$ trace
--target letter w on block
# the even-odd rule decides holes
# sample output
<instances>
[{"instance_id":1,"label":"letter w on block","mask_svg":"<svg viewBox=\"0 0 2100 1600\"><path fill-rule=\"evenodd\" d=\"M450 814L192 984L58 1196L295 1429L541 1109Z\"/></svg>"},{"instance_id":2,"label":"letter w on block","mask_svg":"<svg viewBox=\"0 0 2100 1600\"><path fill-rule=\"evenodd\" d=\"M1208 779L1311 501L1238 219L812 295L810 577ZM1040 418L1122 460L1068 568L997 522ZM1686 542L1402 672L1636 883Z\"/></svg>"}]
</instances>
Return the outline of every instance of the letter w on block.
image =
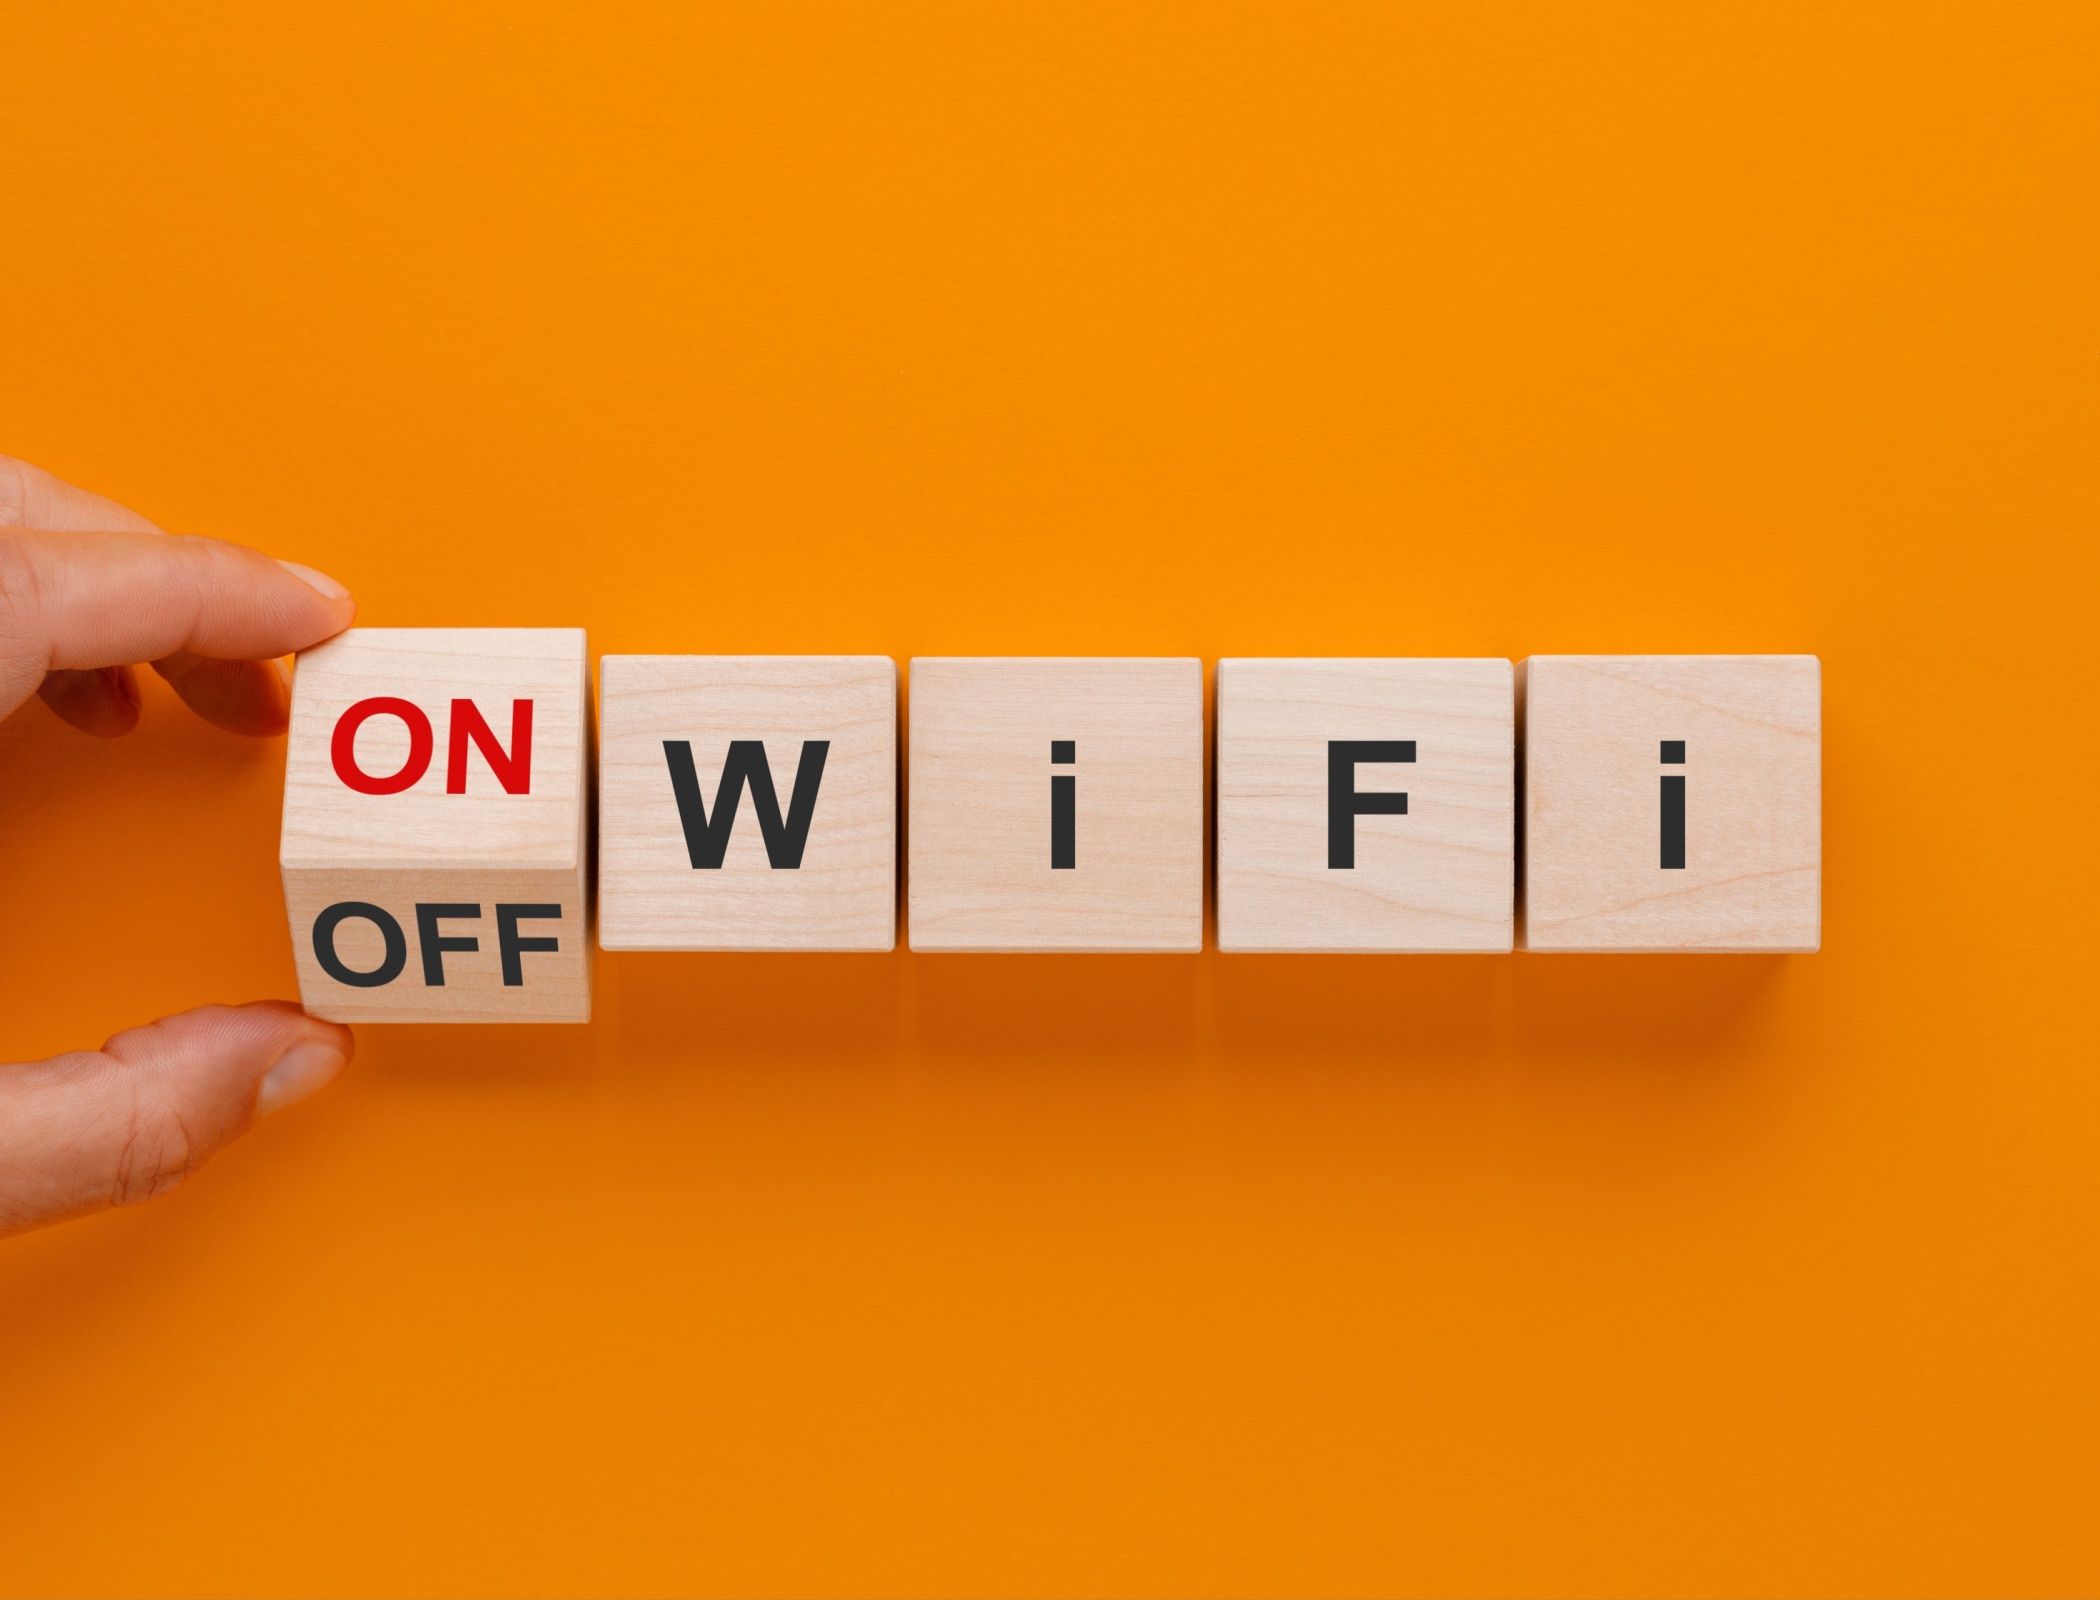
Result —
<instances>
[{"instance_id":1,"label":"letter w on block","mask_svg":"<svg viewBox=\"0 0 2100 1600\"><path fill-rule=\"evenodd\" d=\"M599 824L600 944L614 950L713 950L888 951L896 933L897 671L888 657L610 656L601 661ZM747 788L757 825L737 826ZM799 751L783 808L784 764Z\"/></svg>"},{"instance_id":2,"label":"letter w on block","mask_svg":"<svg viewBox=\"0 0 2100 1600\"><path fill-rule=\"evenodd\" d=\"M783 819L763 742L752 740L732 740L722 772L712 817L707 812L689 741L665 740L663 747L692 868L717 870L723 867L741 796L748 783L771 867L778 869L801 868L829 746L829 740L804 740L788 813Z\"/></svg>"}]
</instances>

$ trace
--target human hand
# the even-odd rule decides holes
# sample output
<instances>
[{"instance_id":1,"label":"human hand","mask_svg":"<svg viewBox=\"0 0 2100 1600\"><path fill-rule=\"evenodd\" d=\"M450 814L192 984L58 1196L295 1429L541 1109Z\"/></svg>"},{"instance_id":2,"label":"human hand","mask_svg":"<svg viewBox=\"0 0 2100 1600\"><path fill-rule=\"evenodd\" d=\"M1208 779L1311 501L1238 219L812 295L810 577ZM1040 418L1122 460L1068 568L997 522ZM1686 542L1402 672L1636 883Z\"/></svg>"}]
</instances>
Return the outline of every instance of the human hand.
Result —
<instances>
[{"instance_id":1,"label":"human hand","mask_svg":"<svg viewBox=\"0 0 2100 1600\"><path fill-rule=\"evenodd\" d=\"M37 693L63 720L105 738L129 732L140 715L135 663L149 663L196 713L228 731L257 736L281 734L288 721L290 683L278 658L332 636L350 623L355 605L341 585L316 572L225 541L168 535L141 516L21 462L0 455L0 718ZM260 1115L302 1099L334 1080L353 1050L349 1029L313 1019L284 1001L193 1010L116 1034L100 1049L0 1067L0 1236L114 1204L134 1204L170 1189Z\"/></svg>"}]
</instances>

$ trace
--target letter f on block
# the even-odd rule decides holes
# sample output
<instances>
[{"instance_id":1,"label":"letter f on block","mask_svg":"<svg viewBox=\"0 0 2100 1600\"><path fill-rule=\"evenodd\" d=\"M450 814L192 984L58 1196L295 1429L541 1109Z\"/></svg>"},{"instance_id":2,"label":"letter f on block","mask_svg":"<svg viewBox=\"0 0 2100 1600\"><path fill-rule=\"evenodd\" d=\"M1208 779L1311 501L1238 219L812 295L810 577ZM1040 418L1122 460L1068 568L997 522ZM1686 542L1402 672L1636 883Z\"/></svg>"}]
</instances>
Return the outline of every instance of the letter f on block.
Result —
<instances>
[{"instance_id":1,"label":"letter f on block","mask_svg":"<svg viewBox=\"0 0 2100 1600\"><path fill-rule=\"evenodd\" d=\"M751 791L770 865L778 870L800 868L829 747L829 740L804 741L787 816L783 818L762 740L732 740L722 771L711 817L703 799L689 741L666 741L663 746L691 865L695 869L722 868L741 796L747 783Z\"/></svg>"},{"instance_id":2,"label":"letter f on block","mask_svg":"<svg viewBox=\"0 0 2100 1600\"><path fill-rule=\"evenodd\" d=\"M1355 767L1360 763L1413 763L1416 759L1416 744L1413 740L1393 741L1330 740L1328 747L1328 868L1349 870L1355 866L1354 817L1367 814L1407 814L1409 796L1404 792L1359 793L1355 789Z\"/></svg>"}]
</instances>

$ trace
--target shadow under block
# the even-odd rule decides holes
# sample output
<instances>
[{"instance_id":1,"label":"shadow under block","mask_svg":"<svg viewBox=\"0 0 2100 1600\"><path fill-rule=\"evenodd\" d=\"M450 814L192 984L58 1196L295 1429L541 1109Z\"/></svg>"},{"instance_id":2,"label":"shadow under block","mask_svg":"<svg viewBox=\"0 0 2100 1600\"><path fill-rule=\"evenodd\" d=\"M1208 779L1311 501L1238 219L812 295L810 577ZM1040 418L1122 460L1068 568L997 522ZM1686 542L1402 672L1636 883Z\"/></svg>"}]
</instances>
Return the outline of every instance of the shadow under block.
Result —
<instances>
[{"instance_id":1,"label":"shadow under block","mask_svg":"<svg viewBox=\"0 0 2100 1600\"><path fill-rule=\"evenodd\" d=\"M908 815L909 861L908 936L912 950L933 952L1194 952L1203 946L1204 718L1201 662L1191 658L919 658L910 663Z\"/></svg>"},{"instance_id":2,"label":"shadow under block","mask_svg":"<svg viewBox=\"0 0 2100 1600\"><path fill-rule=\"evenodd\" d=\"M1568 952L1813 952L1820 944L1821 842L1821 673L1817 657L1775 656L1532 656L1519 676L1525 786L1522 944L1529 950Z\"/></svg>"},{"instance_id":3,"label":"shadow under block","mask_svg":"<svg viewBox=\"0 0 2100 1600\"><path fill-rule=\"evenodd\" d=\"M600 662L599 781L599 942L607 950L889 951L896 934L897 672L891 658L864 656L615 656Z\"/></svg>"},{"instance_id":4,"label":"shadow under block","mask_svg":"<svg viewBox=\"0 0 2100 1600\"><path fill-rule=\"evenodd\" d=\"M1515 713L1512 665L1497 659L1228 659L1218 663L1217 883L1220 950L1230 952L1509 952L1514 939Z\"/></svg>"},{"instance_id":5,"label":"shadow under block","mask_svg":"<svg viewBox=\"0 0 2100 1600\"><path fill-rule=\"evenodd\" d=\"M590 1007L586 846L587 653L584 631L567 629L353 629L300 655L294 678L280 857L302 1001L317 1016L345 1022L544 1022L588 1020Z\"/></svg>"}]
</instances>

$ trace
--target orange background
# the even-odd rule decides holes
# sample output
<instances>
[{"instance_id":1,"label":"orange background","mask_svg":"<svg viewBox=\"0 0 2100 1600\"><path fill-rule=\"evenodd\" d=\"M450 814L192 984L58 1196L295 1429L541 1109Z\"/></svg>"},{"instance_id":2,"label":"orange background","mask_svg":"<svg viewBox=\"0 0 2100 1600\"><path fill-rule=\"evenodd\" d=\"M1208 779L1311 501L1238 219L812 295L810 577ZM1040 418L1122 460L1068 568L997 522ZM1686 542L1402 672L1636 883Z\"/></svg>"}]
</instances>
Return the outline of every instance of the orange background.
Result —
<instances>
[{"instance_id":1,"label":"orange background","mask_svg":"<svg viewBox=\"0 0 2100 1600\"><path fill-rule=\"evenodd\" d=\"M0 445L182 529L244 538L342 577L372 624L586 625L596 651L1522 655L1535 651L1816 651L1826 663L1826 951L1815 958L602 958L587 1030L366 1028L351 1079L258 1131L172 1200L0 1245L0 1588L16 1593L2086 1593L2100 1591L2100 1082L2092 987L2097 84L2100 17L2089 4L1630 6L643 5L7 6ZM42 1055L190 1003L289 992L292 966L273 861L283 753L206 730L151 684L144 727L105 746L29 705L0 734L0 1054Z\"/></svg>"}]
</instances>

